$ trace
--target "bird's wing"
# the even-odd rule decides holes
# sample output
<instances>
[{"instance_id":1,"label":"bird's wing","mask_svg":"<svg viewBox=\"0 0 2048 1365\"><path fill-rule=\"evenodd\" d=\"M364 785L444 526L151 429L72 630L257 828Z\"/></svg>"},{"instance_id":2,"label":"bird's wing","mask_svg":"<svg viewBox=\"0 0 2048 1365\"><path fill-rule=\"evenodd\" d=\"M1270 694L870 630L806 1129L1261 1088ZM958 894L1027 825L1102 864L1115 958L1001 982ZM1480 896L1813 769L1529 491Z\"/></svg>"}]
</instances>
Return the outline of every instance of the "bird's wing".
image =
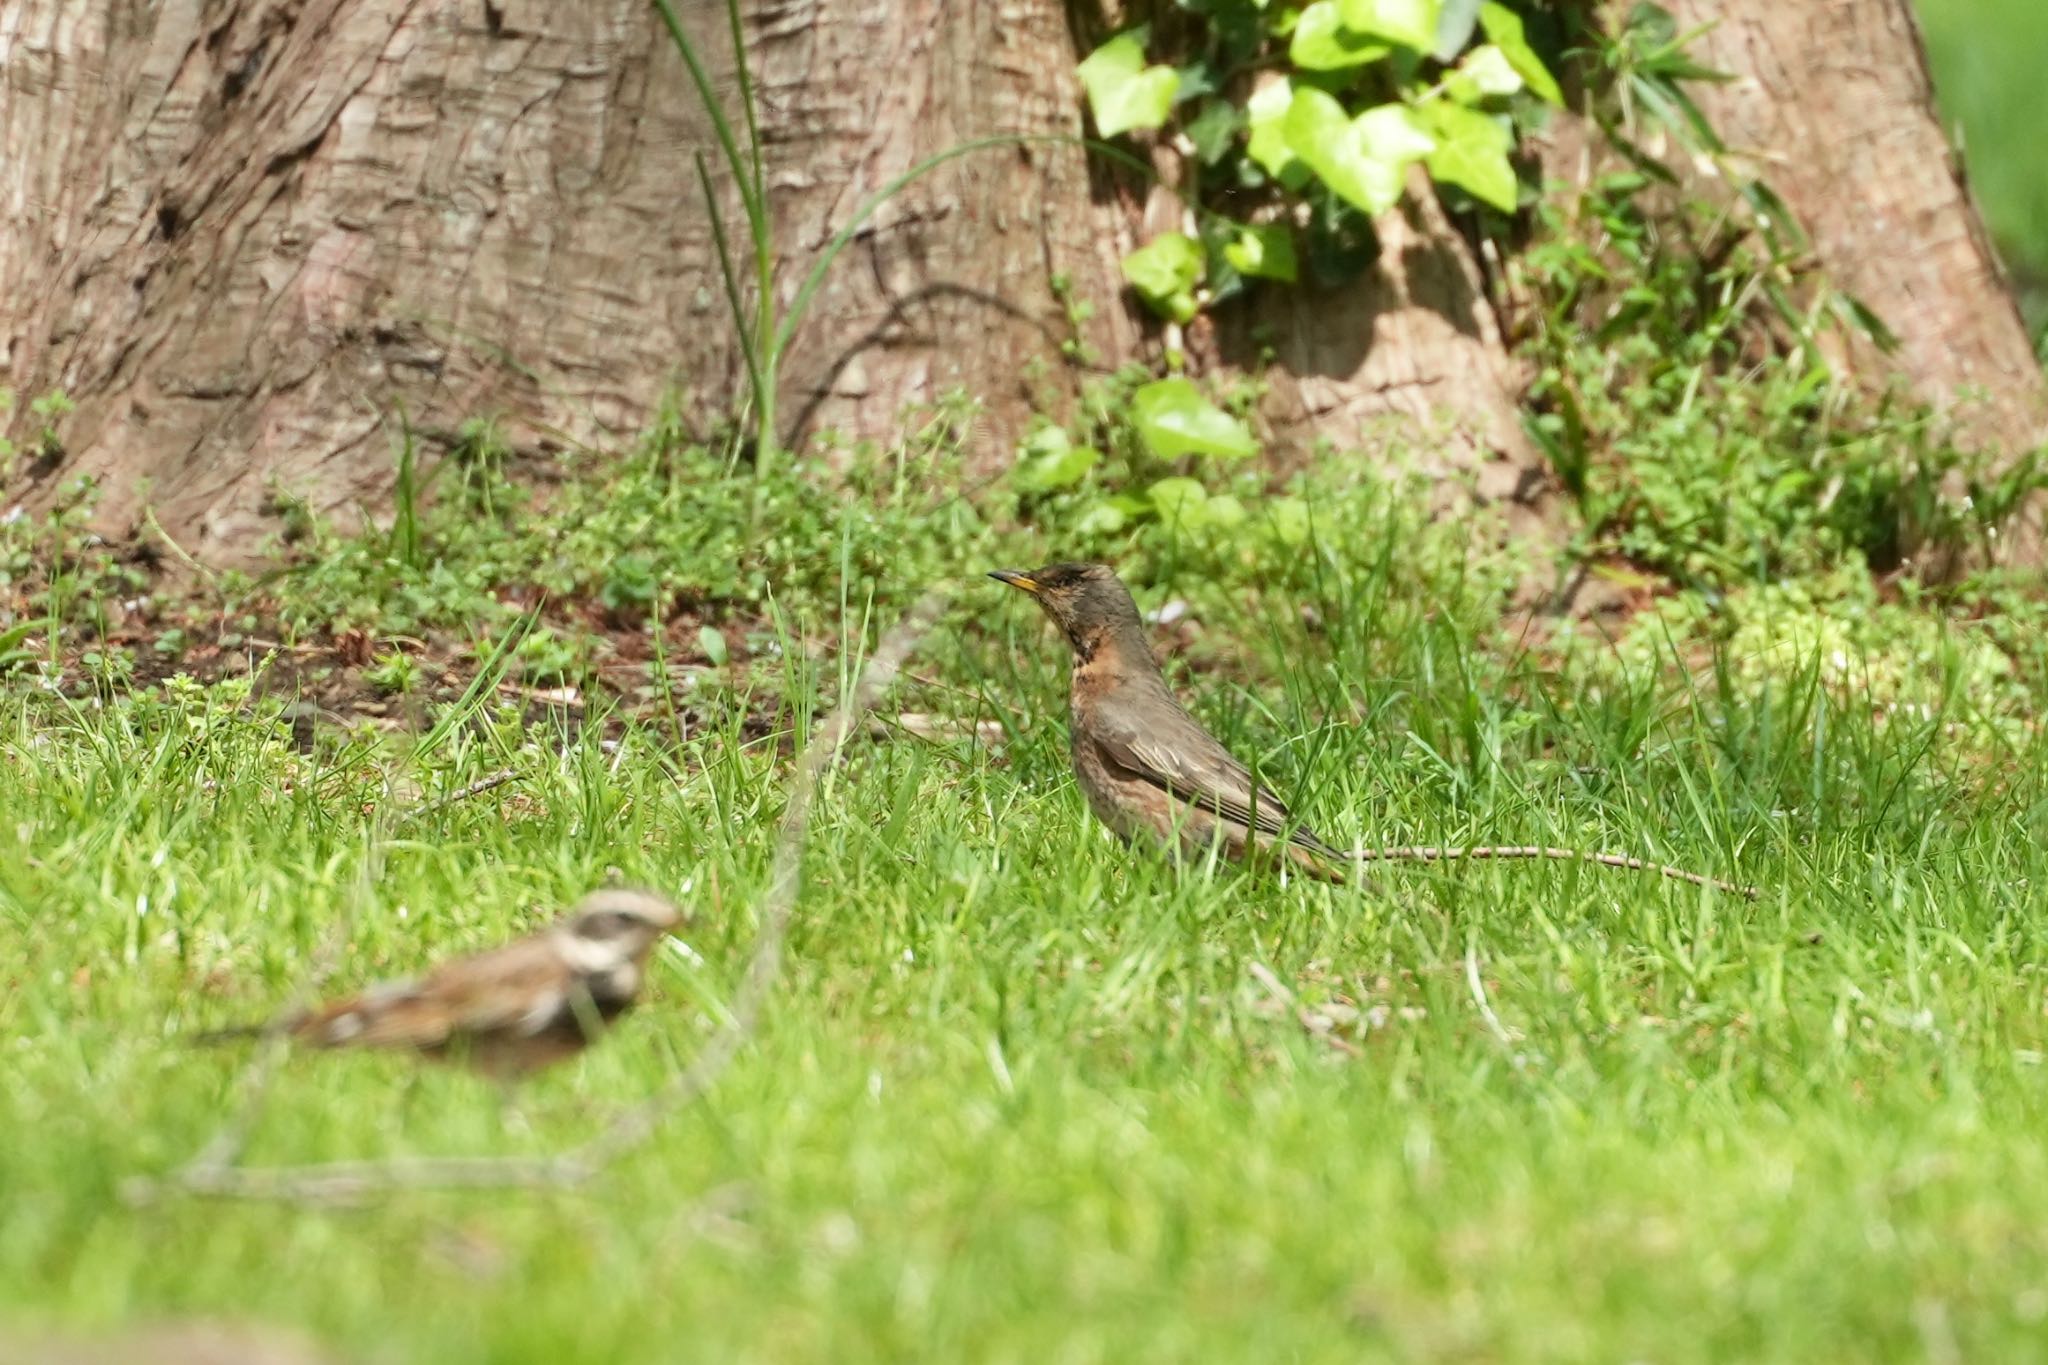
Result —
<instances>
[{"instance_id":1,"label":"bird's wing","mask_svg":"<svg viewBox=\"0 0 2048 1365\"><path fill-rule=\"evenodd\" d=\"M1253 778L1251 772L1193 719L1176 706L1169 717L1155 717L1142 725L1101 708L1092 717L1091 732L1112 760L1182 799L1259 832L1286 837L1291 817L1285 802Z\"/></svg>"},{"instance_id":2,"label":"bird's wing","mask_svg":"<svg viewBox=\"0 0 2048 1365\"><path fill-rule=\"evenodd\" d=\"M501 1032L525 1036L541 1031L569 1005L574 977L550 943L530 938L481 955L446 964L423 978L374 987L359 996L318 1009L292 1030L303 1039L327 1046L402 1046L428 1048L446 1045L458 1037Z\"/></svg>"}]
</instances>

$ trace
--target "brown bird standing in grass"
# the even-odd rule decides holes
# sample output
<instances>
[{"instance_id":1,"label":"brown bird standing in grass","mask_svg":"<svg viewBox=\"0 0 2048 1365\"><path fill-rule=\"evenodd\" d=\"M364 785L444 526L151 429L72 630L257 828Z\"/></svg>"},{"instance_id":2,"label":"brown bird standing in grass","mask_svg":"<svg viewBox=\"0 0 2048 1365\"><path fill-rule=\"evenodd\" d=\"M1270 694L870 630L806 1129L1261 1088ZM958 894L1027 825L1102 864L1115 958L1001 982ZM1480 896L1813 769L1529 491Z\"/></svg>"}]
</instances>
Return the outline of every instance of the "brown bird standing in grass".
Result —
<instances>
[{"instance_id":1,"label":"brown bird standing in grass","mask_svg":"<svg viewBox=\"0 0 2048 1365\"><path fill-rule=\"evenodd\" d=\"M429 1057L462 1063L503 1083L578 1054L632 1005L642 985L647 960L657 942L682 919L675 906L649 893L611 888L590 894L548 928L496 949L450 961L420 978L373 986L358 995L289 1014L269 1023L206 1034L206 1040L285 1034L301 1045L319 1048L359 1047L409 1049Z\"/></svg>"},{"instance_id":2,"label":"brown bird standing in grass","mask_svg":"<svg viewBox=\"0 0 2048 1365\"><path fill-rule=\"evenodd\" d=\"M1213 846L1232 859L1278 855L1293 867L1326 881L1346 882L1345 864L1369 860L1437 861L1464 858L1536 858L1576 860L1642 870L1755 898L1755 889L1623 855L1538 846L1426 847L1339 850L1293 820L1285 803L1264 786L1173 698L1145 636L1143 621L1126 586L1106 564L1060 563L1029 571L999 570L989 576L1031 595L1066 636L1072 652L1070 692L1070 746L1075 776L1092 810L1115 834L1201 854Z\"/></svg>"},{"instance_id":3,"label":"brown bird standing in grass","mask_svg":"<svg viewBox=\"0 0 2048 1365\"><path fill-rule=\"evenodd\" d=\"M999 570L989 576L1030 594L1065 635L1072 650L1070 694L1070 747L1076 779L1096 817L1124 840L1141 839L1199 854L1214 846L1233 860L1276 852L1296 868L1325 880L1342 882L1345 855L1293 821L1285 802L1265 787L1174 699L1147 641L1142 620L1128 589L1109 567L1098 564L1061 563L1030 571Z\"/></svg>"}]
</instances>

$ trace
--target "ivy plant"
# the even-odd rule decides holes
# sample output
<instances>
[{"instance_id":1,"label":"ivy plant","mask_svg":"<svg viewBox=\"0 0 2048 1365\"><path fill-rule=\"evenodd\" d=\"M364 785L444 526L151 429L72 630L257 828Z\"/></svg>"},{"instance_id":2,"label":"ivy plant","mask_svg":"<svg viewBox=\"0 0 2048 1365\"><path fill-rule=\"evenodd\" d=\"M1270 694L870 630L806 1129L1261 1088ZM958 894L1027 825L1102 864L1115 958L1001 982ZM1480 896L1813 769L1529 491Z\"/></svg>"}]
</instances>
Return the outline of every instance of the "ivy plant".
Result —
<instances>
[{"instance_id":1,"label":"ivy plant","mask_svg":"<svg viewBox=\"0 0 2048 1365\"><path fill-rule=\"evenodd\" d=\"M1231 491L1214 491L1195 473L1229 484L1229 472L1259 452L1259 444L1240 413L1256 398L1251 390L1240 391L1223 407L1182 374L1156 378L1139 366L1128 366L1108 378L1087 384L1074 431L1044 420L1024 438L1011 473L1012 487L1033 508L1058 506L1067 531L1083 539L1116 537L1148 524L1198 536L1256 521L1258 530L1288 547L1298 546L1307 535L1307 506L1292 497L1263 497L1256 518Z\"/></svg>"},{"instance_id":2,"label":"ivy plant","mask_svg":"<svg viewBox=\"0 0 2048 1365\"><path fill-rule=\"evenodd\" d=\"M1170 54L1147 25L1119 31L1086 57L1078 70L1097 132L1105 137L1148 132L1169 138L1183 153L1182 183L1172 187L1192 206L1199 235L1168 231L1141 245L1124 262L1124 276L1148 308L1179 323L1263 280L1293 284L1305 271L1321 284L1335 284L1367 267L1378 253L1370 222L1399 204L1413 166L1470 203L1506 214L1517 209L1523 188L1512 159L1519 130L1545 104L1561 104L1560 86L1529 39L1521 12L1494 0L1409 0L1177 0L1185 23L1177 21Z\"/></svg>"}]
</instances>

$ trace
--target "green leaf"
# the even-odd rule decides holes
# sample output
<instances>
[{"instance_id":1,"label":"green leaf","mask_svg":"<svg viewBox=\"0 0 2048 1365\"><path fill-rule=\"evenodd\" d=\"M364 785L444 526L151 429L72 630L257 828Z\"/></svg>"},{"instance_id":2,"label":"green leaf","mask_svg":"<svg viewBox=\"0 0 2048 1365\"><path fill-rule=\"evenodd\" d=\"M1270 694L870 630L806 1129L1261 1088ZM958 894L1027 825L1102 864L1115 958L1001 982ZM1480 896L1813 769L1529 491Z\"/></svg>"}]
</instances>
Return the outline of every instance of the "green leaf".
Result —
<instances>
[{"instance_id":1,"label":"green leaf","mask_svg":"<svg viewBox=\"0 0 2048 1365\"><path fill-rule=\"evenodd\" d=\"M1645 46L1667 47L1676 41L1678 30L1677 20L1670 10L1661 5L1644 0L1633 7L1623 24L1623 35L1639 40Z\"/></svg>"},{"instance_id":2,"label":"green leaf","mask_svg":"<svg viewBox=\"0 0 2048 1365\"><path fill-rule=\"evenodd\" d=\"M1088 507L1075 521L1075 529L1078 534L1085 536L1113 534L1124 529L1129 520L1129 515L1111 500L1104 500Z\"/></svg>"},{"instance_id":3,"label":"green leaf","mask_svg":"<svg viewBox=\"0 0 2048 1365\"><path fill-rule=\"evenodd\" d=\"M1188 102L1214 92L1219 88L1221 77L1213 65L1205 59L1199 59L1177 68L1176 104Z\"/></svg>"},{"instance_id":4,"label":"green leaf","mask_svg":"<svg viewBox=\"0 0 2048 1365\"><path fill-rule=\"evenodd\" d=\"M1185 124L1185 130L1202 165L1215 165L1229 150L1237 133L1244 123L1244 116L1236 106L1225 99L1207 102L1196 116Z\"/></svg>"},{"instance_id":5,"label":"green leaf","mask_svg":"<svg viewBox=\"0 0 2048 1365\"><path fill-rule=\"evenodd\" d=\"M1289 548L1297 548L1309 542L1311 531L1311 519L1308 507L1302 500L1292 497L1280 497L1267 500L1263 506L1269 532L1278 543Z\"/></svg>"},{"instance_id":6,"label":"green leaf","mask_svg":"<svg viewBox=\"0 0 2048 1365\"><path fill-rule=\"evenodd\" d=\"M1074 445L1065 430L1056 426L1044 426L1027 438L1020 449L1018 462L1012 469L1012 479L1021 490L1035 493L1059 491L1078 485L1101 459L1100 453L1091 447Z\"/></svg>"},{"instance_id":7,"label":"green leaf","mask_svg":"<svg viewBox=\"0 0 2048 1365\"><path fill-rule=\"evenodd\" d=\"M1371 219L1332 193L1320 192L1311 196L1311 211L1306 242L1306 262L1310 279L1327 288L1341 287L1372 267L1381 256L1381 246Z\"/></svg>"},{"instance_id":8,"label":"green leaf","mask_svg":"<svg viewBox=\"0 0 2048 1365\"><path fill-rule=\"evenodd\" d=\"M1480 7L1479 21L1490 43L1499 48L1508 63L1534 94L1554 105L1563 105L1562 93L1553 76L1527 41L1524 23L1519 14L1502 4L1490 0Z\"/></svg>"},{"instance_id":9,"label":"green leaf","mask_svg":"<svg viewBox=\"0 0 2048 1365\"><path fill-rule=\"evenodd\" d=\"M1433 179L1458 186L1480 200L1504 212L1514 212L1520 187L1509 157L1513 139L1497 119L1463 106L1441 101L1426 107L1439 144L1426 160Z\"/></svg>"},{"instance_id":10,"label":"green leaf","mask_svg":"<svg viewBox=\"0 0 2048 1365\"><path fill-rule=\"evenodd\" d=\"M1441 0L1338 0L1338 8L1344 27L1354 32L1390 41L1423 53L1431 52L1435 45Z\"/></svg>"},{"instance_id":11,"label":"green leaf","mask_svg":"<svg viewBox=\"0 0 2048 1365\"><path fill-rule=\"evenodd\" d=\"M1124 257L1121 268L1125 278L1155 312L1176 322L1187 322L1201 307L1193 292L1206 273L1206 259L1200 243L1180 232L1166 232Z\"/></svg>"},{"instance_id":12,"label":"green leaf","mask_svg":"<svg viewBox=\"0 0 2048 1365\"><path fill-rule=\"evenodd\" d=\"M1443 0L1432 55L1441 62L1448 63L1464 50L1477 24L1481 0Z\"/></svg>"},{"instance_id":13,"label":"green leaf","mask_svg":"<svg viewBox=\"0 0 2048 1365\"><path fill-rule=\"evenodd\" d=\"M29 645L30 638L43 631L59 629L60 622L54 617L44 617L19 622L5 630L0 630L0 674L4 674L38 657L44 651Z\"/></svg>"},{"instance_id":14,"label":"green leaf","mask_svg":"<svg viewBox=\"0 0 2048 1365\"><path fill-rule=\"evenodd\" d=\"M1248 514L1246 509L1237 497L1228 493L1211 495L1203 506L1203 522L1209 526L1227 528L1239 526L1247 520Z\"/></svg>"},{"instance_id":15,"label":"green leaf","mask_svg":"<svg viewBox=\"0 0 2048 1365\"><path fill-rule=\"evenodd\" d=\"M1228 263L1242 274L1292 283L1297 279L1298 267L1292 232L1286 224L1277 224L1239 226L1233 237L1223 248L1223 254Z\"/></svg>"},{"instance_id":16,"label":"green leaf","mask_svg":"<svg viewBox=\"0 0 2048 1365\"><path fill-rule=\"evenodd\" d=\"M1406 106L1399 104L1385 104L1366 110L1354 120L1354 134L1363 153L1375 159L1406 165L1426 156L1437 147L1436 139L1421 126L1413 112Z\"/></svg>"},{"instance_id":17,"label":"green leaf","mask_svg":"<svg viewBox=\"0 0 2048 1365\"><path fill-rule=\"evenodd\" d=\"M1218 217L1205 215L1201 227L1201 240L1210 269L1201 298L1203 307L1215 307L1242 293L1246 287L1245 276L1232 262L1229 254L1240 230L1240 225Z\"/></svg>"},{"instance_id":18,"label":"green leaf","mask_svg":"<svg viewBox=\"0 0 2048 1365\"><path fill-rule=\"evenodd\" d=\"M1446 76L1446 86L1457 99L1468 104L1476 104L1487 98L1511 95L1523 87L1524 81L1497 45L1487 44L1468 52L1457 68Z\"/></svg>"},{"instance_id":19,"label":"green leaf","mask_svg":"<svg viewBox=\"0 0 2048 1365\"><path fill-rule=\"evenodd\" d=\"M1148 383L1137 390L1132 397L1132 421L1142 441L1156 458L1170 460L1192 455L1237 459L1255 455L1260 447L1241 422L1210 402L1190 380L1176 376Z\"/></svg>"},{"instance_id":20,"label":"green leaf","mask_svg":"<svg viewBox=\"0 0 2048 1365\"><path fill-rule=\"evenodd\" d=\"M1195 479L1186 477L1168 477L1153 483L1146 492L1163 521L1190 528L1206 524L1208 496L1203 486Z\"/></svg>"},{"instance_id":21,"label":"green leaf","mask_svg":"<svg viewBox=\"0 0 2048 1365\"><path fill-rule=\"evenodd\" d=\"M1172 109L1180 78L1170 66L1146 66L1142 41L1136 32L1126 32L1110 39L1079 64L1076 71L1086 91L1099 134L1108 138L1128 131L1157 128L1165 123Z\"/></svg>"},{"instance_id":22,"label":"green leaf","mask_svg":"<svg viewBox=\"0 0 2048 1365\"><path fill-rule=\"evenodd\" d=\"M700 653L713 667L722 666L728 661L729 655L727 643L722 633L707 623L698 631L698 642Z\"/></svg>"},{"instance_id":23,"label":"green leaf","mask_svg":"<svg viewBox=\"0 0 2048 1365\"><path fill-rule=\"evenodd\" d=\"M1285 122L1294 97L1292 83L1282 78L1257 86L1245 105L1249 133L1247 152L1249 157L1284 187L1296 191L1310 179L1311 169L1296 155L1286 139Z\"/></svg>"},{"instance_id":24,"label":"green leaf","mask_svg":"<svg viewBox=\"0 0 2048 1365\"><path fill-rule=\"evenodd\" d=\"M1294 28L1288 55L1295 67L1311 71L1335 71L1361 66L1384 58L1391 51L1385 44L1344 27L1340 18L1338 0L1317 0L1302 11Z\"/></svg>"},{"instance_id":25,"label":"green leaf","mask_svg":"<svg viewBox=\"0 0 2048 1365\"><path fill-rule=\"evenodd\" d=\"M1296 90L1284 125L1288 143L1332 191L1367 214L1376 216L1401 200L1404 167L1434 149L1435 142L1419 128L1405 106L1391 105L1371 109L1353 121L1334 97L1312 87Z\"/></svg>"}]
</instances>

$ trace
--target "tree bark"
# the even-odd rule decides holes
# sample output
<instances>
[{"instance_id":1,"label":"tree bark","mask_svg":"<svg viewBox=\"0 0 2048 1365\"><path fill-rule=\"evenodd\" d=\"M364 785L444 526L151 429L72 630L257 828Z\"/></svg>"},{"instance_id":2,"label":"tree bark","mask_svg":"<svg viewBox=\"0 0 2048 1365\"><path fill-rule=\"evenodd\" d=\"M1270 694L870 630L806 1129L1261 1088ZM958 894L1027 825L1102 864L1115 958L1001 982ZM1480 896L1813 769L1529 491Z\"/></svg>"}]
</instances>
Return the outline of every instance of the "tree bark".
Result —
<instances>
[{"instance_id":1,"label":"tree bark","mask_svg":"<svg viewBox=\"0 0 2048 1365\"><path fill-rule=\"evenodd\" d=\"M1853 358L1864 371L1899 377L1919 398L1950 411L1964 440L2015 459L2048 441L2048 390L2014 298L1939 120L1920 33L1909 0L1797 3L1780 0L1671 0L1682 28L1704 27L1689 55L1737 78L1723 85L1695 84L1690 91L1720 135L1782 198L1801 221L1829 278L1868 306L1898 338L1897 352L1886 358L1867 348ZM2020 527L2011 554L2038 559L2041 543L2038 510Z\"/></svg>"},{"instance_id":2,"label":"tree bark","mask_svg":"<svg viewBox=\"0 0 2048 1365\"><path fill-rule=\"evenodd\" d=\"M732 407L744 380L691 157L716 152L682 65L645 0L113 0L14 0L0 19L0 380L24 396L61 388L76 402L59 460L34 467L7 493L34 501L80 473L102 480L106 529L129 530L147 501L168 533L204 561L245 562L264 552L273 491L327 513L388 500L398 408L431 448L473 415L499 415L518 452L617 441L645 425L672 384L700 427ZM1139 237L1142 203L1068 145L978 152L939 170L884 207L834 267L790 358L781 401L790 429L886 437L905 406L962 388L986 404L984 462L1004 462L1034 402L1058 404L1079 379L1058 350L1070 327L1049 283L1060 274L1098 308L1084 340L1110 364L1146 353L1157 338L1123 303L1115 262ZM745 6L778 231L783 299L863 197L932 153L989 133L1082 132L1073 35L1061 0L758 0ZM1378 272L1336 298L1268 298L1255 318L1279 340L1270 407L1276 446L1387 440L1360 429L1373 415L1432 416L1459 435L1435 467L1477 470L1488 492L1534 496L1548 485L1513 416L1518 386L1468 248L1425 199L1398 225ZM682 14L737 111L722 3L686 0ZM1251 357L1250 319L1224 320L1224 338L1197 361L1224 370Z\"/></svg>"}]
</instances>

